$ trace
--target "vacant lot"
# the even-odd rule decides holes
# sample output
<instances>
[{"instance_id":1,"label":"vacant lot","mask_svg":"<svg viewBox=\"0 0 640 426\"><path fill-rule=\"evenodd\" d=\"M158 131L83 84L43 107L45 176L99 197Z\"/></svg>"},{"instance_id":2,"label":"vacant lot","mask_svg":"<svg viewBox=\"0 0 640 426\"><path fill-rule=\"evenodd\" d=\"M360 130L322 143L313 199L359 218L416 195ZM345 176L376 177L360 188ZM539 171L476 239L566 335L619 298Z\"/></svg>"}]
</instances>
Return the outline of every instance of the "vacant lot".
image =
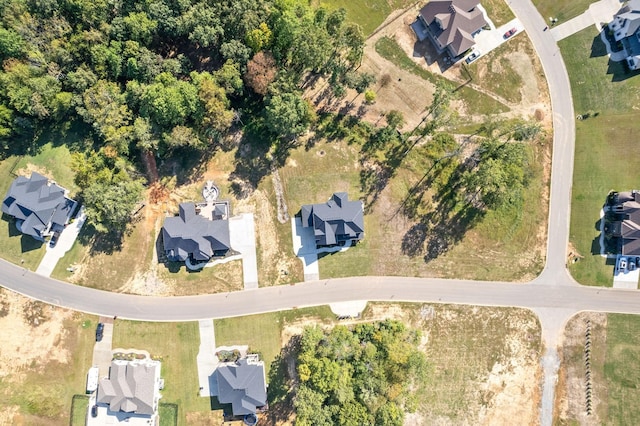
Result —
<instances>
[{"instance_id":1,"label":"vacant lot","mask_svg":"<svg viewBox=\"0 0 640 426\"><path fill-rule=\"evenodd\" d=\"M0 351L0 425L59 425L68 424L73 394L84 393L86 382L86 374L91 364L96 318L42 304L2 289L0 293L0 326L2 330L2 351Z\"/></svg>"},{"instance_id":2,"label":"vacant lot","mask_svg":"<svg viewBox=\"0 0 640 426\"><path fill-rule=\"evenodd\" d=\"M527 310L435 305L371 303L364 312L361 320L340 322L348 326L356 323L391 319L398 320L422 332L420 349L426 353L429 366L429 383L425 393L410 395L407 399L417 410L405 416L405 425L445 424L511 424L515 418L518 424L530 425L537 424L541 372L539 367L540 345L540 328L535 316ZM284 401L271 408L274 413L290 413ZM287 363L289 372L293 371L293 367Z\"/></svg>"},{"instance_id":3,"label":"vacant lot","mask_svg":"<svg viewBox=\"0 0 640 426\"><path fill-rule=\"evenodd\" d=\"M600 211L610 190L623 191L638 189L637 172L640 162L637 156L627 156L624 161L617 161L615 153L635 152L640 121L637 107L640 97L640 76L626 72L621 63L610 63L605 53L604 47L595 29L588 28L562 41L560 45L570 77L576 114L583 114L590 111L598 113L597 117L576 122L576 142L572 196L571 241L579 254L585 258L570 267L573 275L580 283L591 285L612 285L612 265L605 265L605 260L598 254L600 249L597 240L599 236L598 224Z\"/></svg>"},{"instance_id":4,"label":"vacant lot","mask_svg":"<svg viewBox=\"0 0 640 426\"><path fill-rule=\"evenodd\" d=\"M570 319L566 329L557 399L558 405L557 416L560 424L634 424L640 413L637 404L632 403L640 396L637 384L640 378L638 346L640 342L640 317L631 315L584 313ZM590 365L593 411L591 416L586 415L586 384L585 347L587 320L591 325Z\"/></svg>"}]
</instances>

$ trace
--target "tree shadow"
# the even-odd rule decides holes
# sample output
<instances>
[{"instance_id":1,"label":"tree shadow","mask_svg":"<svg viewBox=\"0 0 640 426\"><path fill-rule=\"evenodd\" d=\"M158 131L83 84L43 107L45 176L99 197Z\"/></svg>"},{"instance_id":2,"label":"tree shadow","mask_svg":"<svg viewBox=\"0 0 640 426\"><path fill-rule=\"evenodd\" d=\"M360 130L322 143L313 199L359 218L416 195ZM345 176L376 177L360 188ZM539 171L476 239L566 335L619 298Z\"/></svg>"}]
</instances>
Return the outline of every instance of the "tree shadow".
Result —
<instances>
[{"instance_id":1,"label":"tree shadow","mask_svg":"<svg viewBox=\"0 0 640 426\"><path fill-rule=\"evenodd\" d=\"M300 341L300 336L294 336L275 358L271 365L268 377L269 386L267 392L269 410L265 413L270 424L282 424L288 421L295 412L294 407L293 400L295 392L295 356L298 352Z\"/></svg>"}]
</instances>

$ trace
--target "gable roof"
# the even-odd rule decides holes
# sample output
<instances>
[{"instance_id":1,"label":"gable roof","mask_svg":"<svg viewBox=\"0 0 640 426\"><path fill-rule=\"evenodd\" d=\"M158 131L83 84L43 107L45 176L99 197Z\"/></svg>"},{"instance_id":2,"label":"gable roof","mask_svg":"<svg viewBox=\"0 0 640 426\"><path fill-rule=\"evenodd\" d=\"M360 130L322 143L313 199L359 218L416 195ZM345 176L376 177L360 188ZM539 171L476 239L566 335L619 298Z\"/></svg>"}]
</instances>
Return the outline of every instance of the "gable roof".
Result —
<instances>
[{"instance_id":1,"label":"gable roof","mask_svg":"<svg viewBox=\"0 0 640 426\"><path fill-rule=\"evenodd\" d=\"M439 23L438 28L434 35L442 47L448 46L456 56L461 54L470 48L475 44L472 34L488 24L487 23L480 9L476 7L479 3L479 0L430 0L420 11L420 15L433 31L436 18Z\"/></svg>"},{"instance_id":2,"label":"gable roof","mask_svg":"<svg viewBox=\"0 0 640 426\"><path fill-rule=\"evenodd\" d=\"M250 362L246 359L240 359L237 363L220 365L216 370L218 386L218 398L219 402L224 404L231 403L233 414L238 415L254 414L257 408L266 405L267 399L264 366L264 362Z\"/></svg>"},{"instance_id":3,"label":"gable roof","mask_svg":"<svg viewBox=\"0 0 640 426\"><path fill-rule=\"evenodd\" d=\"M29 178L22 176L17 177L12 183L2 204L2 212L23 221L21 228L22 233L41 239L42 235L50 225L64 226L71 212L74 202L69 199L65 198L65 189L54 183L50 183L46 177L34 171Z\"/></svg>"},{"instance_id":4,"label":"gable roof","mask_svg":"<svg viewBox=\"0 0 640 426\"><path fill-rule=\"evenodd\" d=\"M179 216L166 218L162 229L164 250L171 259L185 261L191 254L195 260L202 261L209 260L216 252L230 250L230 244L229 225L228 220L211 220L195 213L195 203L182 203L179 207Z\"/></svg>"},{"instance_id":5,"label":"gable roof","mask_svg":"<svg viewBox=\"0 0 640 426\"><path fill-rule=\"evenodd\" d=\"M364 220L363 203L360 201L349 201L347 193L343 192L333 194L331 198L325 203L307 205L303 205L301 209L302 223L303 227L313 227L317 245L333 245L342 241L362 239L364 230Z\"/></svg>"},{"instance_id":6,"label":"gable roof","mask_svg":"<svg viewBox=\"0 0 640 426\"><path fill-rule=\"evenodd\" d=\"M100 379L97 395L97 402L109 405L110 410L116 412L120 411L144 415L153 415L156 410L156 396L158 392L160 372L160 362L146 359L142 361L134 361L114 360L111 364L109 378Z\"/></svg>"},{"instance_id":7,"label":"gable roof","mask_svg":"<svg viewBox=\"0 0 640 426\"><path fill-rule=\"evenodd\" d=\"M640 26L640 0L630 0L614 17L620 18L628 21L628 26L625 25L625 32L621 37L629 37L634 35Z\"/></svg>"},{"instance_id":8,"label":"gable roof","mask_svg":"<svg viewBox=\"0 0 640 426\"><path fill-rule=\"evenodd\" d=\"M632 192L621 192L617 194L615 203L611 209L612 213L619 215L622 219L612 223L612 234L621 238L621 252L625 255L640 255L640 192L634 191Z\"/></svg>"}]
</instances>

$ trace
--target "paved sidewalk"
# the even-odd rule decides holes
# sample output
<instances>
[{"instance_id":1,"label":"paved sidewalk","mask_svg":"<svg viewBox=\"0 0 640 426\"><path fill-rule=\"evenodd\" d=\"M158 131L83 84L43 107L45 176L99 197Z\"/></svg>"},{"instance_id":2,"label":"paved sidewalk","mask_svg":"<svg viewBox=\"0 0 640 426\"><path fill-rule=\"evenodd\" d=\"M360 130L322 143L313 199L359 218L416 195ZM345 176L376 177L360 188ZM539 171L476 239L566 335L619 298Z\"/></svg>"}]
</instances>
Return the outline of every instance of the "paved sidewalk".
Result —
<instances>
[{"instance_id":1,"label":"paved sidewalk","mask_svg":"<svg viewBox=\"0 0 640 426\"><path fill-rule=\"evenodd\" d=\"M232 249L239 251L242 255L242 260L244 289L254 289L258 288L258 275L256 251L256 242L254 222L254 218L252 213L245 213L238 216L231 217L229 220L230 234L230 241Z\"/></svg>"},{"instance_id":2,"label":"paved sidewalk","mask_svg":"<svg viewBox=\"0 0 640 426\"><path fill-rule=\"evenodd\" d=\"M86 216L84 212L84 205L76 215L74 221L66 226L59 236L57 243L54 248L47 243L46 248L46 252L36 271L37 274L49 277L60 259L71 249L81 230L86 220Z\"/></svg>"},{"instance_id":3,"label":"paved sidewalk","mask_svg":"<svg viewBox=\"0 0 640 426\"><path fill-rule=\"evenodd\" d=\"M215 333L212 319L199 321L200 341L199 351L197 357L197 364L200 393L200 397L207 397L216 395L217 391L217 385L213 374L218 364L218 359L215 355Z\"/></svg>"},{"instance_id":4,"label":"paved sidewalk","mask_svg":"<svg viewBox=\"0 0 640 426\"><path fill-rule=\"evenodd\" d=\"M598 31L601 31L601 24L610 22L613 18L614 14L618 12L623 4L618 0L601 0L591 4L587 10L582 14L574 18L555 27L550 30L553 37L557 42L572 35L592 25L596 27ZM545 17L547 20L549 17Z\"/></svg>"}]
</instances>

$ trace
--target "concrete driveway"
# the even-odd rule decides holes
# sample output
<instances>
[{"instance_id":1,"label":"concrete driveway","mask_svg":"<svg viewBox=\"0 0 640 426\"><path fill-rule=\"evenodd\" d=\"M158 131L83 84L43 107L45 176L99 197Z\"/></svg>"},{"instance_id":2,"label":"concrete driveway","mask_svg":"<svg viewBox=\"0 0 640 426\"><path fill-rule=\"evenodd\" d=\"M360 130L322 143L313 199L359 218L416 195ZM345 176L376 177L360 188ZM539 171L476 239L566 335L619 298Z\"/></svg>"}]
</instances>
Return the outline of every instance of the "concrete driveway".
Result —
<instances>
[{"instance_id":1,"label":"concrete driveway","mask_svg":"<svg viewBox=\"0 0 640 426\"><path fill-rule=\"evenodd\" d=\"M217 390L217 384L213 375L219 361L215 354L215 335L213 319L199 320L199 326L200 342L199 351L197 357L197 364L200 392L200 397L208 397L214 395Z\"/></svg>"},{"instance_id":2,"label":"concrete driveway","mask_svg":"<svg viewBox=\"0 0 640 426\"><path fill-rule=\"evenodd\" d=\"M572 35L592 25L596 27L598 31L601 31L601 23L609 23L613 18L614 14L618 12L622 6L621 0L601 0L591 4L587 10L582 14L558 25L550 30L554 40L559 41Z\"/></svg>"},{"instance_id":3,"label":"concrete driveway","mask_svg":"<svg viewBox=\"0 0 640 426\"><path fill-rule=\"evenodd\" d=\"M36 271L37 274L49 277L60 259L64 256L66 252L70 250L75 242L86 220L86 216L84 212L84 205L76 215L74 221L65 227L59 236L57 243L53 248L48 243L46 246L46 252Z\"/></svg>"},{"instance_id":4,"label":"concrete driveway","mask_svg":"<svg viewBox=\"0 0 640 426\"><path fill-rule=\"evenodd\" d=\"M99 322L104 323L104 329L102 341L95 343L93 353L92 365L99 367L99 379L108 376L110 366L112 359L112 349L113 327L113 318L100 317Z\"/></svg>"},{"instance_id":5,"label":"concrete driveway","mask_svg":"<svg viewBox=\"0 0 640 426\"><path fill-rule=\"evenodd\" d=\"M242 254L242 260L244 289L258 289L258 276L256 250L256 242L254 220L252 213L245 213L238 216L231 217L229 220L230 239L231 247Z\"/></svg>"},{"instance_id":6,"label":"concrete driveway","mask_svg":"<svg viewBox=\"0 0 640 426\"><path fill-rule=\"evenodd\" d=\"M486 30L482 31L474 37L476 43L475 50L480 50L481 56L485 55L511 39L524 30L523 26L519 19L515 18L507 23L494 29ZM503 38L505 33L512 28L516 28L517 32L507 39Z\"/></svg>"}]
</instances>

